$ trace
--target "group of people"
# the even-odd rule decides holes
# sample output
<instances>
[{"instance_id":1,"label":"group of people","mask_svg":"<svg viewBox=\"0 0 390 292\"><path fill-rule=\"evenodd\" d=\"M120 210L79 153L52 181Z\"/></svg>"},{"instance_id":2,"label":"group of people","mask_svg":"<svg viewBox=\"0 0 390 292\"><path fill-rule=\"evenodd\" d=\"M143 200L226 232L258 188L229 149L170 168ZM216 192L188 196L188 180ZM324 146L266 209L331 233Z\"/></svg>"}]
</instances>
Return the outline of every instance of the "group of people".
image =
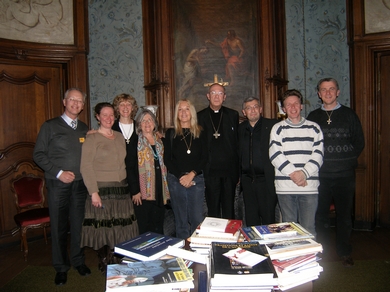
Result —
<instances>
[{"instance_id":1,"label":"group of people","mask_svg":"<svg viewBox=\"0 0 390 292\"><path fill-rule=\"evenodd\" d=\"M157 132L158 126L155 115L149 110L145 109L138 116L137 121L134 120L138 107L135 99L127 94L120 94L114 98L113 103L101 102L95 106L94 113L99 125L98 130L89 130L86 124L78 120L78 115L83 109L86 96L80 89L70 88L65 93L63 103L65 109L62 116L46 121L39 132L33 154L35 162L44 170L48 194L48 202L51 220L52 252L52 261L56 272L55 285L64 285L67 281L67 273L72 265L83 277L88 275L92 272L85 264L83 248L87 246L97 251L99 262L99 269L105 275L107 264L119 262L113 254L114 245L148 231L162 233L165 213L165 205L169 199L167 172L164 162L164 146ZM70 255L67 250L68 230L70 231Z\"/></svg>"},{"instance_id":2,"label":"group of people","mask_svg":"<svg viewBox=\"0 0 390 292\"><path fill-rule=\"evenodd\" d=\"M94 112L99 125L98 130L91 130L77 118L84 106L86 95L77 88L68 89L63 98L64 112L61 116L44 122L38 135L34 152L34 160L44 170L48 194L48 204L50 209L53 265L56 271L55 285L64 285L67 281L67 273L72 265L83 277L92 273L85 263L83 247L89 246L98 252L100 270L105 273L107 264L118 262L113 253L114 245L148 231L163 234L166 206L170 202L174 214L176 237L187 239L206 216L234 219L234 203L237 185L241 184L245 210L245 221L248 226L275 223L281 212L282 220L299 222L321 241L329 240L329 206L334 203L337 216L337 251L346 266L353 265L350 241L357 160L364 147L363 131L357 115L350 109L338 103L339 87L336 79L326 78L318 82L317 91L323 105L305 118L301 115L303 97L298 90L287 90L280 101L288 119L280 121L262 117L262 106L258 98L250 97L243 100L242 113L247 119L240 124L238 111L222 106L226 98L225 87L218 83L210 85L206 95L210 106L198 112L189 99L180 99L176 104L174 115L174 126L163 135L158 132L158 124L155 113L143 108L135 120L138 109L136 101L131 95L121 94L115 97L112 103L104 102L96 104ZM70 256L67 251L68 229L70 233Z\"/></svg>"}]
</instances>

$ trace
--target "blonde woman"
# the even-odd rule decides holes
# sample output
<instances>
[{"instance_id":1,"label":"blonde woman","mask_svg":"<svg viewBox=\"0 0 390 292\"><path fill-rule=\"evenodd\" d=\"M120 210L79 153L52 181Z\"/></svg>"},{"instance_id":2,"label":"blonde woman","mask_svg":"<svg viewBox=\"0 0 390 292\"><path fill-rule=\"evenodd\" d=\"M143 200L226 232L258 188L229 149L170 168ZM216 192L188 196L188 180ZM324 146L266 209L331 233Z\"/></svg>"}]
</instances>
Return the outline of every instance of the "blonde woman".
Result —
<instances>
[{"instance_id":1,"label":"blonde woman","mask_svg":"<svg viewBox=\"0 0 390 292\"><path fill-rule=\"evenodd\" d=\"M203 211L204 193L205 183L204 185L203 170L207 162L207 142L204 137L201 127L197 124L197 115L194 107L188 99L178 100L175 108L174 121L174 128L167 131L164 139L165 151L164 160L168 170L168 184L171 197L171 201L172 207L175 217L176 237L185 239L191 236L197 227L204 219Z\"/></svg>"}]
</instances>

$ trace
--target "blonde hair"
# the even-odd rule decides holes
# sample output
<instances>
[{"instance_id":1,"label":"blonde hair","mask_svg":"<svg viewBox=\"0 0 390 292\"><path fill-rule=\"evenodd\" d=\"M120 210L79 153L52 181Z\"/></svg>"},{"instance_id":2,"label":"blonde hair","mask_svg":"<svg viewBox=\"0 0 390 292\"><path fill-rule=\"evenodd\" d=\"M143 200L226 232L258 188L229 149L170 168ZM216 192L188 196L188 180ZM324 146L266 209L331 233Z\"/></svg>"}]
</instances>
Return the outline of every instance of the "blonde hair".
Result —
<instances>
[{"instance_id":1,"label":"blonde hair","mask_svg":"<svg viewBox=\"0 0 390 292\"><path fill-rule=\"evenodd\" d=\"M198 125L197 116L197 114L195 108L189 99L180 99L176 104L175 108L174 117L174 122L175 136L178 135L183 135L183 130L181 126L180 121L178 117L179 108L179 104L182 102L186 102L188 104L191 115L190 126L190 131L194 138L199 138L202 129L200 125Z\"/></svg>"},{"instance_id":2,"label":"blonde hair","mask_svg":"<svg viewBox=\"0 0 390 292\"><path fill-rule=\"evenodd\" d=\"M121 102L125 102L129 101L132 106L132 111L129 118L134 119L136 114L138 110L138 106L136 101L134 97L128 94L124 93L118 95L114 98L113 103L116 118L118 118L120 115L119 110L119 106Z\"/></svg>"}]
</instances>

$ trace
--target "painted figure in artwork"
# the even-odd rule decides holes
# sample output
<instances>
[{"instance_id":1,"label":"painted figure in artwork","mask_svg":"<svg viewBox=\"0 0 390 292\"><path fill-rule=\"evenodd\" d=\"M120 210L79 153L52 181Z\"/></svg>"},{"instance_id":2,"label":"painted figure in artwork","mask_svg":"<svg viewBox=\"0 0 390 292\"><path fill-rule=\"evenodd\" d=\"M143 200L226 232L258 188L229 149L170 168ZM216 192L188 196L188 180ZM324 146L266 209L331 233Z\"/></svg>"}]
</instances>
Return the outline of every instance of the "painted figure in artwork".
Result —
<instances>
[{"instance_id":1,"label":"painted figure in artwork","mask_svg":"<svg viewBox=\"0 0 390 292\"><path fill-rule=\"evenodd\" d=\"M203 55L207 54L208 48L204 46L199 48L193 49L189 54L186 59L182 73L183 77L181 86L178 91L178 96L181 100L184 96L184 94L187 90L192 88L197 82L200 76L200 66L199 62Z\"/></svg>"},{"instance_id":2,"label":"painted figure in artwork","mask_svg":"<svg viewBox=\"0 0 390 292\"><path fill-rule=\"evenodd\" d=\"M225 71L226 73L226 80L230 80L230 85L234 85L234 76L242 75L246 72L244 59L245 55L245 49L243 41L236 35L235 30L228 30L226 38L220 43L215 42L210 40L206 40L206 44L212 44L220 47L223 55L226 61Z\"/></svg>"}]
</instances>

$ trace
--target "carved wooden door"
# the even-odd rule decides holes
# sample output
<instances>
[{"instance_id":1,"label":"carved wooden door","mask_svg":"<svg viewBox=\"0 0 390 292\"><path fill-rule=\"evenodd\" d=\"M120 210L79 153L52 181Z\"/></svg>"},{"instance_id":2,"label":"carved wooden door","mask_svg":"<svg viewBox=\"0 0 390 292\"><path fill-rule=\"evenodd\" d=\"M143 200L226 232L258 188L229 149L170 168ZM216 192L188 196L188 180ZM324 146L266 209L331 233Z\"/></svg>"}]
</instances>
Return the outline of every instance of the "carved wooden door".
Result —
<instances>
[{"instance_id":1,"label":"carved wooden door","mask_svg":"<svg viewBox=\"0 0 390 292\"><path fill-rule=\"evenodd\" d=\"M32 154L35 141L41 125L48 119L62 114L63 108L61 100L63 95L61 85L62 81L62 69L60 64L42 63L27 61L20 62L0 60L0 207L0 245L9 241L16 241L8 236L16 225L12 218L16 212L13 196L10 191L9 180L24 171L43 175L39 168L33 163Z\"/></svg>"}]
</instances>

